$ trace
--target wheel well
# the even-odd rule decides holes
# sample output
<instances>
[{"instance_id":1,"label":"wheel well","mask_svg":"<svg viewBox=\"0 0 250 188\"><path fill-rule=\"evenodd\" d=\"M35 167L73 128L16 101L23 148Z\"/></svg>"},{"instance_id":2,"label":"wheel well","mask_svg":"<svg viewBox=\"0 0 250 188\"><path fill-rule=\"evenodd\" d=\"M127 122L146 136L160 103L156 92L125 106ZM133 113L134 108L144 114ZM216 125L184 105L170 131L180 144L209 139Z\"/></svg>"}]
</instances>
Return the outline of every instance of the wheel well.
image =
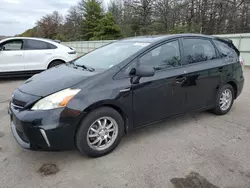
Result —
<instances>
[{"instance_id":1,"label":"wheel well","mask_svg":"<svg viewBox=\"0 0 250 188\"><path fill-rule=\"evenodd\" d=\"M122 116L124 123L124 133L127 134L128 132L128 118L124 112L118 107L114 105L107 104L106 106L106 104L104 105L97 106L94 108L92 108L87 112L88 114L94 110L98 108L105 107L113 108L115 110ZM78 130L80 126L80 122L83 120L81 120L78 124L76 128L75 133L74 140L76 144L76 135Z\"/></svg>"},{"instance_id":2,"label":"wheel well","mask_svg":"<svg viewBox=\"0 0 250 188\"><path fill-rule=\"evenodd\" d=\"M235 82L231 81L226 84L229 84L233 87L234 91L234 96L236 100L237 94L237 86Z\"/></svg>"},{"instance_id":3,"label":"wheel well","mask_svg":"<svg viewBox=\"0 0 250 188\"><path fill-rule=\"evenodd\" d=\"M124 132L127 133L128 131L128 124L127 126L128 122L128 118L124 112L118 107L117 106L108 104L109 105L105 105L99 106L96 108L105 107L109 107L114 109L122 116L124 123Z\"/></svg>"},{"instance_id":4,"label":"wheel well","mask_svg":"<svg viewBox=\"0 0 250 188\"><path fill-rule=\"evenodd\" d=\"M89 109L88 113L89 113L98 108L105 107L113 108L115 110L120 114L124 122L124 132L127 133L128 131L128 118L126 114L118 107L114 105L110 104L106 104L98 106L97 106L93 108Z\"/></svg>"},{"instance_id":5,"label":"wheel well","mask_svg":"<svg viewBox=\"0 0 250 188\"><path fill-rule=\"evenodd\" d=\"M48 69L52 63L56 61L59 61L63 63L67 63L63 60L61 59L56 59L52 61L51 61L47 67Z\"/></svg>"}]
</instances>

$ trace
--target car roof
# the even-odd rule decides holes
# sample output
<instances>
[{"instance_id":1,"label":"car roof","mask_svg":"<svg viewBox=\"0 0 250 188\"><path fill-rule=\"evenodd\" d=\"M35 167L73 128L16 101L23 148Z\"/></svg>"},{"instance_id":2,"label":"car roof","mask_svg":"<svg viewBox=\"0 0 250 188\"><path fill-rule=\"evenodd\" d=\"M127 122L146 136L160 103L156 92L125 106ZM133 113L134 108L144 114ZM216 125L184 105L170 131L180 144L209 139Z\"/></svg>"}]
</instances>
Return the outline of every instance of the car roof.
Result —
<instances>
[{"instance_id":1,"label":"car roof","mask_svg":"<svg viewBox=\"0 0 250 188\"><path fill-rule=\"evenodd\" d=\"M192 34L186 33L188 34L179 34L161 35L153 35L141 36L131 37L123 39L122 39L116 42L134 42L149 43L153 43L158 42L163 40L172 39L180 37L196 37L215 38L214 36L199 34ZM30 39L44 41L52 43L56 45L61 44L51 39L42 38L32 37L10 37L2 40L2 41L14 39Z\"/></svg>"},{"instance_id":2,"label":"car roof","mask_svg":"<svg viewBox=\"0 0 250 188\"><path fill-rule=\"evenodd\" d=\"M126 38L119 41L136 42L141 42L152 43L157 42L162 40L173 39L171 38L186 37L197 37L214 38L213 36L198 34L174 34L170 35L156 35L142 36Z\"/></svg>"},{"instance_id":3,"label":"car roof","mask_svg":"<svg viewBox=\"0 0 250 188\"><path fill-rule=\"evenodd\" d=\"M165 38L169 35L153 35L151 36L143 36L131 37L120 40L120 41L133 42L147 42L151 43Z\"/></svg>"},{"instance_id":4,"label":"car roof","mask_svg":"<svg viewBox=\"0 0 250 188\"><path fill-rule=\"evenodd\" d=\"M48 42L55 44L59 44L59 43L51 39L42 38L32 37L9 37L2 40L3 41L11 40L18 39L16 40L21 39L28 39L37 40L41 41Z\"/></svg>"}]
</instances>

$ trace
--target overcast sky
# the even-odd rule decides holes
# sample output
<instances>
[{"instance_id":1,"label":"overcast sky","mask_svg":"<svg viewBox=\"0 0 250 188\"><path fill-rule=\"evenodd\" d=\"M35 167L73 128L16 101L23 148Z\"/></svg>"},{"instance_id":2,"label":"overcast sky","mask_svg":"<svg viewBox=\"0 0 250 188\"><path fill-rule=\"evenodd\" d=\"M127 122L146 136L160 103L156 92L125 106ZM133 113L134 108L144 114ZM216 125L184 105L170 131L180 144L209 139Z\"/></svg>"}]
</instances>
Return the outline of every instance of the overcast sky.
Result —
<instances>
[{"instance_id":1,"label":"overcast sky","mask_svg":"<svg viewBox=\"0 0 250 188\"><path fill-rule=\"evenodd\" d=\"M34 27L36 21L40 19L44 15L51 13L55 10L64 15L66 14L68 9L73 5L77 4L78 0L0 0L0 35L10 36L14 35L19 34L30 28ZM104 3L106 3L110 0L104 0Z\"/></svg>"}]
</instances>

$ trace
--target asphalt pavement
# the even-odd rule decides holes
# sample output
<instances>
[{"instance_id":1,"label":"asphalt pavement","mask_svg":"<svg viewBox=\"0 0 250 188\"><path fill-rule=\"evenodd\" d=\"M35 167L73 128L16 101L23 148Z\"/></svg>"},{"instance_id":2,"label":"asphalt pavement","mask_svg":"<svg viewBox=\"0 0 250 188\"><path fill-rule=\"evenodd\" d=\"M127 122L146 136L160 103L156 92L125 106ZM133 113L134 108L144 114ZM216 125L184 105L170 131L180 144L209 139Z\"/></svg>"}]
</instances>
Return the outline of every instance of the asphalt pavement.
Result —
<instances>
[{"instance_id":1,"label":"asphalt pavement","mask_svg":"<svg viewBox=\"0 0 250 188\"><path fill-rule=\"evenodd\" d=\"M224 116L217 116L207 112L189 114L162 122L136 131L124 137L121 143L114 152L101 158L93 159L83 156L77 151L51 152L31 151L23 149L16 143L11 133L9 117L7 113L8 103L11 97L11 93L25 80L19 79L6 79L0 82L0 188L72 188L164 188L169 188L174 187L169 180L173 178L184 177L191 172L196 172L206 178L209 182L222 188L250 188L250 182L250 80L250 69L246 69L245 74L245 85L242 95L236 100L231 112ZM39 167L49 164L56 168L53 174L40 172Z\"/></svg>"}]
</instances>

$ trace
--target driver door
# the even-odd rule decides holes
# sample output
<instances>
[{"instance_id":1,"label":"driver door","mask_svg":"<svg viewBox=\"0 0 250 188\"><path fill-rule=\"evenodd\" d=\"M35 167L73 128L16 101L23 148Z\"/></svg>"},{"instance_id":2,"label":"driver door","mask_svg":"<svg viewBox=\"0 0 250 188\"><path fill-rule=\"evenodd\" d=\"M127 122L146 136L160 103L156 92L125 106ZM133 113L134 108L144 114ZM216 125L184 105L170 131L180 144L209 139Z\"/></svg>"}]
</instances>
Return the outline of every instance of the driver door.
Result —
<instances>
[{"instance_id":1,"label":"driver door","mask_svg":"<svg viewBox=\"0 0 250 188\"><path fill-rule=\"evenodd\" d=\"M133 95L133 103L134 123L136 127L141 126L155 122L184 112L185 108L185 86L186 76L185 69L181 65L181 55L179 41L175 39L174 41L168 42L153 49L143 55L137 60L136 67L141 66L152 66L155 70L155 74L153 77L149 77L141 78L138 84L133 84L131 88Z\"/></svg>"},{"instance_id":2,"label":"driver door","mask_svg":"<svg viewBox=\"0 0 250 188\"><path fill-rule=\"evenodd\" d=\"M0 72L9 72L20 71L24 71L25 69L25 65L23 59L23 42L24 41L15 39L16 40L10 40L6 41L1 44L2 49L0 52Z\"/></svg>"}]
</instances>

